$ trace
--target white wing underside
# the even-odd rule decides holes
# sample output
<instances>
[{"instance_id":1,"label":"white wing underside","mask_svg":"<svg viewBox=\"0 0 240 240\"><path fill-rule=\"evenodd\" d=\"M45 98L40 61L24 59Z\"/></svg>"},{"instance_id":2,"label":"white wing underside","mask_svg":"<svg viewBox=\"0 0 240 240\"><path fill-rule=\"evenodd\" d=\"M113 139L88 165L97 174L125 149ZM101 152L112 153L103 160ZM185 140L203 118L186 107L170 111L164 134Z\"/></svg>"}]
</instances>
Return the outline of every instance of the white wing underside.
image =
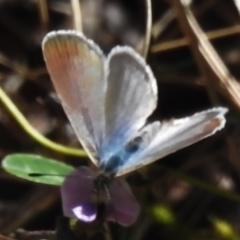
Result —
<instances>
[{"instance_id":1,"label":"white wing underside","mask_svg":"<svg viewBox=\"0 0 240 240\"><path fill-rule=\"evenodd\" d=\"M224 115L229 111L225 108L218 107L205 111L197 113L192 116L184 118L172 120L160 123L161 122L154 122L148 125L143 128L139 135L143 137L143 144L141 145L141 149L126 162L116 176L119 176L140 168L181 149L197 142L207 137L212 135L216 132L224 127L226 121Z\"/></svg>"}]
</instances>

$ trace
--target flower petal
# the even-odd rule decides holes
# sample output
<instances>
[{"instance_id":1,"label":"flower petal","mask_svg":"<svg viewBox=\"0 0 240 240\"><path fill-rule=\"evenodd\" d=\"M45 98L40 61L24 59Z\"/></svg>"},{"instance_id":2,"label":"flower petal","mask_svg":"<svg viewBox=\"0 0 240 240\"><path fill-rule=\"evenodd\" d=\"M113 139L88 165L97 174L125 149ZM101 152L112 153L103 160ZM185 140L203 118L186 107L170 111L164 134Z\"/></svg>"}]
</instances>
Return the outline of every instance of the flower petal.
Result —
<instances>
[{"instance_id":1,"label":"flower petal","mask_svg":"<svg viewBox=\"0 0 240 240\"><path fill-rule=\"evenodd\" d=\"M82 206L79 206L72 209L73 212L77 218L83 221L87 222L91 222L95 220L97 216L96 207L96 206L90 203L84 203L86 204L82 204Z\"/></svg>"},{"instance_id":2,"label":"flower petal","mask_svg":"<svg viewBox=\"0 0 240 240\"><path fill-rule=\"evenodd\" d=\"M110 198L110 203L108 207L108 211L107 216L108 220L115 221L124 226L128 226L133 224L136 221L140 211L140 206L139 204L132 193L130 188L128 184L125 180L121 179L115 179L114 181L110 183L109 188L109 192L111 199Z\"/></svg>"},{"instance_id":3,"label":"flower petal","mask_svg":"<svg viewBox=\"0 0 240 240\"><path fill-rule=\"evenodd\" d=\"M61 187L62 202L64 215L68 217L76 217L82 221L87 222L91 222L95 220L97 216L97 208L96 204L92 202L91 198L92 192L94 189L94 180L97 174L88 167L81 167L76 169L67 176L63 183Z\"/></svg>"}]
</instances>

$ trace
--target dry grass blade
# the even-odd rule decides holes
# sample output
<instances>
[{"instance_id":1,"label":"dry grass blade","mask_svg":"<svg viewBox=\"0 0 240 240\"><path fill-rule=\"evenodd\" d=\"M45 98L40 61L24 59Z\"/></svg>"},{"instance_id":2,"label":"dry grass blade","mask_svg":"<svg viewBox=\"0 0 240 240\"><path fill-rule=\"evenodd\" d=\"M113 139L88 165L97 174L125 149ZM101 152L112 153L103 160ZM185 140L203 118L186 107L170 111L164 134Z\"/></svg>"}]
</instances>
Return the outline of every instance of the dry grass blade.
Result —
<instances>
[{"instance_id":1,"label":"dry grass blade","mask_svg":"<svg viewBox=\"0 0 240 240\"><path fill-rule=\"evenodd\" d=\"M35 187L31 194L30 194L25 198L22 200L18 200L18 204L14 207L11 207L11 211L9 212L8 217L6 217L4 222L0 225L2 234L3 233L9 233L13 231L21 226L34 216L37 213L39 213L45 210L55 203L58 196L58 189L44 185L42 185L38 187ZM21 213L21 218L16 218L16 213L17 211L20 215Z\"/></svg>"},{"instance_id":2,"label":"dry grass blade","mask_svg":"<svg viewBox=\"0 0 240 240\"><path fill-rule=\"evenodd\" d=\"M157 43L152 46L151 47L151 52L156 53L157 53L170 50L174 50L174 49L186 46L190 45L189 44L189 39L185 38L181 38L181 39L174 40L161 43ZM240 30L240 26L238 25L234 26L233 26L225 28L219 29L221 30L216 30L205 33L208 39L209 40L213 40L225 37L227 37L239 34Z\"/></svg>"},{"instance_id":3,"label":"dry grass blade","mask_svg":"<svg viewBox=\"0 0 240 240\"><path fill-rule=\"evenodd\" d=\"M42 31L46 31L48 26L49 20L49 15L48 11L47 2L46 0L38 0L38 4L39 14L42 30Z\"/></svg>"},{"instance_id":4,"label":"dry grass blade","mask_svg":"<svg viewBox=\"0 0 240 240\"><path fill-rule=\"evenodd\" d=\"M155 39L160 36L163 32L165 30L166 30L169 25L175 18L174 13L172 9L168 9L158 21L153 25L152 30L152 35L154 39ZM217 0L213 0L209 1L203 1L199 7L194 12L197 16L200 15L202 15L205 11L213 6Z\"/></svg>"},{"instance_id":5,"label":"dry grass blade","mask_svg":"<svg viewBox=\"0 0 240 240\"><path fill-rule=\"evenodd\" d=\"M20 240L34 240L39 239L52 240L56 240L56 231L49 230L31 231L26 231L22 229L18 229L11 234L15 239ZM13 240L11 239L5 239L8 240ZM0 240L2 240L1 237Z\"/></svg>"},{"instance_id":6,"label":"dry grass blade","mask_svg":"<svg viewBox=\"0 0 240 240\"><path fill-rule=\"evenodd\" d=\"M6 56L1 52L0 53L0 65L2 65L12 70L14 73L24 77L28 77L30 79L35 79L37 76L46 74L47 72L46 68L44 67L43 67L36 69L31 69L25 64L19 61L14 61L9 58Z\"/></svg>"},{"instance_id":7,"label":"dry grass blade","mask_svg":"<svg viewBox=\"0 0 240 240\"><path fill-rule=\"evenodd\" d=\"M206 35L201 29L191 11L188 6L182 5L180 1L176 1L172 0L172 4L177 14L177 17L182 29L189 40L191 48L197 61L201 71L204 75L208 87L208 91L213 102L216 103L217 101L216 97L215 97L213 88L216 89L230 101L236 108L240 109L240 86L236 79L233 77L221 59L208 40Z\"/></svg>"},{"instance_id":8,"label":"dry grass blade","mask_svg":"<svg viewBox=\"0 0 240 240\"><path fill-rule=\"evenodd\" d=\"M80 31L78 32L82 32L82 21L81 10L80 1L78 0L71 0L72 9L73 17L73 22L75 30Z\"/></svg>"},{"instance_id":9,"label":"dry grass blade","mask_svg":"<svg viewBox=\"0 0 240 240\"><path fill-rule=\"evenodd\" d=\"M169 10L165 12L157 22L153 25L152 30L152 35L155 40L166 28L167 28L174 18L174 15L172 10L170 8Z\"/></svg>"},{"instance_id":10,"label":"dry grass blade","mask_svg":"<svg viewBox=\"0 0 240 240\"><path fill-rule=\"evenodd\" d=\"M146 18L147 16L146 28L145 39L143 52L143 56L146 58L148 51L150 43L151 37L152 21L152 7L151 0L145 0L146 8Z\"/></svg>"}]
</instances>

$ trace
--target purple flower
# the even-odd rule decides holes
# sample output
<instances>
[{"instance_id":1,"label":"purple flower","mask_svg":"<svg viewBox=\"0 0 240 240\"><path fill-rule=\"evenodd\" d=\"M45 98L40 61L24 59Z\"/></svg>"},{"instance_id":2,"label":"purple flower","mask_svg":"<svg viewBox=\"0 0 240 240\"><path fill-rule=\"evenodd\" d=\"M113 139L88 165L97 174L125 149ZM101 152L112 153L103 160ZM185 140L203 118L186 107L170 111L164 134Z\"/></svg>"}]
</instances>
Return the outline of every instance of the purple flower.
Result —
<instances>
[{"instance_id":1,"label":"purple flower","mask_svg":"<svg viewBox=\"0 0 240 240\"><path fill-rule=\"evenodd\" d=\"M102 198L102 194L96 191L95 181L97 176L96 172L87 167L81 167L76 169L67 176L61 188L62 202L64 215L68 217L76 217L80 220L86 222L94 222L107 220L116 222L124 226L128 226L134 223L139 215L140 207L133 194L132 193L130 188L126 181L122 179L115 179L111 181L103 193L105 198Z\"/></svg>"}]
</instances>

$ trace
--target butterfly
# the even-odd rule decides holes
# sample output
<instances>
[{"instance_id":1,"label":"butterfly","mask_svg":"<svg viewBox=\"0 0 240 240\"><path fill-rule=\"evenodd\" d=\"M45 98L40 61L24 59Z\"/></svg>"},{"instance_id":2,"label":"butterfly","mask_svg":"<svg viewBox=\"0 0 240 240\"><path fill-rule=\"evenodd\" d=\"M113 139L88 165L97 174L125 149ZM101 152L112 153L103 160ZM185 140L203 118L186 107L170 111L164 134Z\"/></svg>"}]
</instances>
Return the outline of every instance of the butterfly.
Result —
<instances>
[{"instance_id":1,"label":"butterfly","mask_svg":"<svg viewBox=\"0 0 240 240\"><path fill-rule=\"evenodd\" d=\"M74 216L85 222L91 222L96 220L102 207L107 220L112 220L124 225L130 225L135 221L139 213L140 208L125 180L116 178L142 167L176 151L199 141L213 134L224 127L227 108L218 107L197 113L189 117L167 121L147 123L147 119L156 108L158 95L157 84L151 69L137 52L128 46L118 46L113 48L106 57L99 46L81 33L71 30L65 30L51 32L45 36L42 43L43 53L47 68L63 107L70 122L81 144L93 163L98 167L98 173L87 167L77 169L67 177L62 187L62 193L63 209L66 216ZM77 180L70 176L78 176Z\"/></svg>"}]
</instances>

